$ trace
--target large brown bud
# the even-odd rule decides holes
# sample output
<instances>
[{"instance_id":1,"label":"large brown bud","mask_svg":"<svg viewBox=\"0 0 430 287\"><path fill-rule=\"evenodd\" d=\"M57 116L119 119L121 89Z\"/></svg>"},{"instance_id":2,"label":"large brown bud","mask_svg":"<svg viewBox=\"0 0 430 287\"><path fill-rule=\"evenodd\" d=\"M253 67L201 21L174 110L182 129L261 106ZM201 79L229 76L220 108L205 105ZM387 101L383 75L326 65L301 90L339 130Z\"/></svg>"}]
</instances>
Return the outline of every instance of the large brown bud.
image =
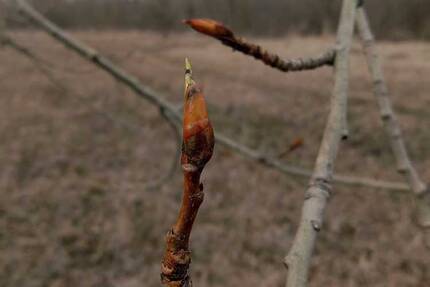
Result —
<instances>
[{"instance_id":1,"label":"large brown bud","mask_svg":"<svg viewBox=\"0 0 430 287\"><path fill-rule=\"evenodd\" d=\"M221 39L233 37L233 32L221 23L217 21L210 19L190 19L182 21L193 29L199 32L215 38Z\"/></svg>"},{"instance_id":2,"label":"large brown bud","mask_svg":"<svg viewBox=\"0 0 430 287\"><path fill-rule=\"evenodd\" d=\"M203 95L202 89L193 83L186 90L184 111L183 126L183 139L182 162L183 165L187 165L192 168L202 169L212 156L215 142L213 129L208 117L206 102Z\"/></svg>"}]
</instances>

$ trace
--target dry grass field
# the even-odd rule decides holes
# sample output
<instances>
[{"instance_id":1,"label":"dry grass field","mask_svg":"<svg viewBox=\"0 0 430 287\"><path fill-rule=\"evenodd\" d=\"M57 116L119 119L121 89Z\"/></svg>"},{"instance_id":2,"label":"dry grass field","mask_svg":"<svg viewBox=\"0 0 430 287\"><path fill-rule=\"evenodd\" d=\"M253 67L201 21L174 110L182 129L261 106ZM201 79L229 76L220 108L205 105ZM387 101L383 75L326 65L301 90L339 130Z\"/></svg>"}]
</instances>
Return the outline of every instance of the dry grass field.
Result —
<instances>
[{"instance_id":1,"label":"dry grass field","mask_svg":"<svg viewBox=\"0 0 430 287\"><path fill-rule=\"evenodd\" d=\"M8 48L0 48L0 287L110 287L159 287L159 269L164 246L164 235L174 221L180 202L182 178L179 167L173 179L156 190L147 186L166 172L171 164L176 142L171 130L155 108L41 32L14 32L12 36L48 63L56 84L43 75L33 63ZM204 85L215 129L257 150L275 156L286 149L295 138L302 137L306 141L302 148L282 159L286 162L312 168L328 111L333 72L328 68L303 73L283 74L225 48L208 38L196 34L162 35L146 32L75 32L74 35L93 46L164 96L179 105L182 101L184 56L191 57L195 78ZM282 260L292 242L299 218L307 179L287 176L261 166L218 146L203 178L206 194L192 236L193 263L191 272L197 287L283 286L285 274ZM328 210L324 227L320 233L311 271L311 287L401 286L428 287L430 280L430 257L421 233L414 223L413 197L406 193L336 185ZM412 157L424 179L430 182L430 93L430 42L385 42L379 44L389 87ZM399 181L387 139L383 132L366 67L359 43L355 43L352 58L349 117L352 138L342 144L336 167L338 173ZM332 37L306 38L292 36L284 39L254 39L259 43L286 57L313 55L329 47L334 41Z\"/></svg>"}]
</instances>

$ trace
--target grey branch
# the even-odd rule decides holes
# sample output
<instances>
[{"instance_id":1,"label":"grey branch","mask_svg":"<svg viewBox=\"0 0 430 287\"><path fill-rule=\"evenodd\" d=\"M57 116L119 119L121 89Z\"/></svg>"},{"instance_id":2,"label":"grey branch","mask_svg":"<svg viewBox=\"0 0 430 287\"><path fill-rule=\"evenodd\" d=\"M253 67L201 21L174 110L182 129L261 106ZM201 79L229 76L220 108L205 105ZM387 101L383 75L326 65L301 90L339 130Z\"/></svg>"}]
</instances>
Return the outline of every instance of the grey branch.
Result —
<instances>
[{"instance_id":1,"label":"grey branch","mask_svg":"<svg viewBox=\"0 0 430 287\"><path fill-rule=\"evenodd\" d=\"M54 76L55 72L49 64L35 54L28 48L23 46L10 37L5 32L0 34L0 43L5 46L10 48L19 54L31 61L40 73L41 73L47 77L53 86L55 86L60 91L64 93L70 93L70 90L58 79ZM174 133L177 141L176 144L176 151L173 157L171 165L164 175L152 182L148 183L146 188L151 189L156 189L171 179L177 169L180 154L181 140L180 128L174 124L177 121L168 121L168 122ZM110 121L119 125L122 127L135 132L137 131L137 127L114 117L110 113L96 111L96 112ZM82 98L84 96L78 95Z\"/></svg>"},{"instance_id":2,"label":"grey branch","mask_svg":"<svg viewBox=\"0 0 430 287\"><path fill-rule=\"evenodd\" d=\"M6 33L0 36L0 44L13 50L17 53L31 61L36 69L48 79L52 84L54 86L59 90L63 92L65 91L64 86L57 80L48 64L27 48L23 46L10 37Z\"/></svg>"},{"instance_id":3,"label":"grey branch","mask_svg":"<svg viewBox=\"0 0 430 287\"><path fill-rule=\"evenodd\" d=\"M418 219L420 226L430 229L430 189L424 184L409 158L403 139L401 130L393 110L387 87L385 81L381 63L377 51L373 35L364 8L360 6L357 13L357 25L360 37L361 37L370 73L373 79L374 93L378 103L382 119L386 132L390 138L390 142L397 164L397 169L399 173L404 174L409 184L410 188L416 196L418 209Z\"/></svg>"},{"instance_id":4,"label":"grey branch","mask_svg":"<svg viewBox=\"0 0 430 287\"><path fill-rule=\"evenodd\" d=\"M18 0L19 9L24 15L37 24L55 39L97 66L106 72L133 91L139 96L147 100L159 108L161 113L173 123L181 123L181 117L174 105L167 101L160 95L151 89L141 84L139 80L117 66L107 59L100 55L97 51L82 44L72 37L66 34L58 27L38 12L26 2L22 0ZM216 137L217 142L237 153L243 156L256 161L264 165L275 169L283 173L308 178L312 175L311 171L300 167L289 165L251 149L217 132ZM408 191L408 186L402 183L382 181L351 176L346 176L338 175L333 178L336 182L348 185L367 187L371 187L382 190Z\"/></svg>"},{"instance_id":5,"label":"grey branch","mask_svg":"<svg viewBox=\"0 0 430 287\"><path fill-rule=\"evenodd\" d=\"M333 180L333 170L338 148L342 135L343 123L347 99L349 75L349 56L352 39L357 0L344 0L341 15L337 38L338 49L335 61L335 80L333 93L331 101L331 106L326 127L309 187L306 192L301 219L293 244L285 259L285 264L288 270L287 275L287 286L296 287L303 287L307 286L308 274L312 256L316 241L317 234L320 230L322 226L324 211L332 189L331 185Z\"/></svg>"},{"instance_id":6,"label":"grey branch","mask_svg":"<svg viewBox=\"0 0 430 287\"><path fill-rule=\"evenodd\" d=\"M157 189L167 182L172 179L176 171L179 164L180 154L181 156L182 135L180 131L180 126L169 121L169 123L172 129L175 134L176 144L176 150L174 155L173 156L170 167L169 168L165 174L154 181L150 182L151 183L146 184L146 189L151 190L155 190Z\"/></svg>"}]
</instances>

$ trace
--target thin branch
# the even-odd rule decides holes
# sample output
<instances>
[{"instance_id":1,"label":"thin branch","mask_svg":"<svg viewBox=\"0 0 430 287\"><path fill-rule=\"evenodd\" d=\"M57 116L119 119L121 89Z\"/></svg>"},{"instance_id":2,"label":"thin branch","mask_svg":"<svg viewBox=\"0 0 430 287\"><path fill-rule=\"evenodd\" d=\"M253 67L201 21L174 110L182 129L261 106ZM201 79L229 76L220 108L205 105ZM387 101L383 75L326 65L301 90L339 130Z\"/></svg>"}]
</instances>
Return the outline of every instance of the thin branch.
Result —
<instances>
[{"instance_id":1,"label":"thin branch","mask_svg":"<svg viewBox=\"0 0 430 287\"><path fill-rule=\"evenodd\" d=\"M359 6L356 20L360 37L362 40L363 46L366 56L368 66L373 80L374 94L377 100L386 132L390 138L390 142L397 164L397 169L399 173L404 174L412 191L416 195L418 211L418 219L420 226L430 229L430 190L422 180L413 165L410 159L404 143L401 130L394 112L392 106L385 80L380 59L376 47L374 38L364 8Z\"/></svg>"},{"instance_id":2,"label":"thin branch","mask_svg":"<svg viewBox=\"0 0 430 287\"><path fill-rule=\"evenodd\" d=\"M183 124L183 143L181 159L182 167L184 175L184 189L181 207L179 213L176 223L166 236L166 250L163 258L161 272L161 280L163 284L169 287L185 287L192 286L191 278L189 274L189 266L191 262L191 253L189 249L189 240L195 218L204 196L202 183L200 183L200 176L206 164L212 156L214 147L214 133L209 119L203 94L191 78L191 65L186 60L185 85L185 100Z\"/></svg>"},{"instance_id":3,"label":"thin branch","mask_svg":"<svg viewBox=\"0 0 430 287\"><path fill-rule=\"evenodd\" d=\"M334 64L335 53L336 55L335 49L331 49L315 57L283 60L277 55L266 50L260 46L249 42L242 38L235 36L232 31L221 23L210 19L190 19L183 22L195 30L218 40L223 44L246 55L251 56L269 66L284 72L301 71L315 69L326 65L331 66Z\"/></svg>"},{"instance_id":4,"label":"thin branch","mask_svg":"<svg viewBox=\"0 0 430 287\"><path fill-rule=\"evenodd\" d=\"M69 35L65 33L57 26L46 18L32 7L25 0L17 0L18 7L19 11L36 23L40 25L47 32L53 37L63 43L67 47L78 53L79 55L88 60L109 73L121 82L125 83L134 91L139 95L145 98L162 109L162 113L168 121L172 120L172 117L166 115L166 109L172 110L173 106L162 98L155 96L155 93L140 84L138 79L130 75L125 71L119 68L106 58L102 56L95 50L81 43ZM174 117L178 117L178 115L174 115Z\"/></svg>"},{"instance_id":5,"label":"thin branch","mask_svg":"<svg viewBox=\"0 0 430 287\"><path fill-rule=\"evenodd\" d=\"M260 60L267 65L284 72L299 71L315 69L326 65L333 66L336 53L336 49L331 49L313 58L304 58L283 60L277 55L269 52L257 44L249 43L245 39L235 36L231 29L221 23L211 19L190 19L183 22L196 31L214 38L220 41L225 45L232 48L234 50L253 57L258 60ZM342 139L347 139L349 136L349 131L347 121L347 110L346 107L343 119Z\"/></svg>"},{"instance_id":6,"label":"thin branch","mask_svg":"<svg viewBox=\"0 0 430 287\"><path fill-rule=\"evenodd\" d=\"M45 61L41 59L30 50L18 43L7 35L3 35L0 39L2 45L11 49L23 56L29 60L33 63L35 68L49 80L52 84L54 86L59 90L63 92L65 91L65 87L57 80L50 68Z\"/></svg>"},{"instance_id":7,"label":"thin branch","mask_svg":"<svg viewBox=\"0 0 430 287\"><path fill-rule=\"evenodd\" d=\"M344 0L342 9L337 38L337 42L339 49L336 56L335 65L335 80L333 93L331 101L331 108L313 173L308 190L306 192L301 219L293 244L285 259L285 264L288 270L287 281L287 286L299 287L303 287L307 286L309 268L311 263L311 258L315 246L317 234L322 229L323 217L324 211L332 189L331 185L333 180L333 169L338 150L339 144L341 140L343 124L343 116L345 112L348 91L349 71L349 57L352 38L357 0Z\"/></svg>"},{"instance_id":8,"label":"thin branch","mask_svg":"<svg viewBox=\"0 0 430 287\"><path fill-rule=\"evenodd\" d=\"M170 121L168 122L174 132L176 141L175 145L176 149L175 153L174 154L169 168L165 174L154 181L147 184L146 183L146 188L149 190L155 190L159 188L167 182L172 179L177 169L181 152L182 135L179 131L178 126Z\"/></svg>"},{"instance_id":9,"label":"thin branch","mask_svg":"<svg viewBox=\"0 0 430 287\"><path fill-rule=\"evenodd\" d=\"M7 35L0 36L0 40L3 45L10 48L31 61L38 70L49 79L50 82L60 91L64 93L70 93L70 90L58 79L54 76L55 72L51 66L45 61L37 56L29 49L16 42ZM152 190L158 188L172 178L176 170L180 155L181 135L179 131L179 127L176 125L176 121L168 121L169 125L174 133L176 140L176 150L173 156L172 162L166 173L162 176L154 181L147 184L145 188ZM130 131L136 132L137 127L114 117L110 114L105 112L97 111L97 113L116 124ZM84 96L77 94L82 98Z\"/></svg>"},{"instance_id":10,"label":"thin branch","mask_svg":"<svg viewBox=\"0 0 430 287\"><path fill-rule=\"evenodd\" d=\"M151 89L145 86L135 77L129 74L102 56L95 50L80 43L70 35L66 35L61 29L38 12L23 0L18 0L19 9L24 15L37 24L47 32L55 39L63 44L82 57L100 68L109 74L114 78L132 90L137 95L147 100L151 103L159 108L161 113L172 122L181 123L180 115L174 105L167 101L162 96ZM308 178L312 175L312 172L303 168L283 163L283 162L262 154L239 143L222 134L217 132L216 137L217 142L237 153L252 160L254 160L264 165L275 169L283 173ZM346 176L338 175L334 177L334 181L347 185L366 187L372 187L378 190L408 191L408 186L402 183L382 181L351 176Z\"/></svg>"}]
</instances>

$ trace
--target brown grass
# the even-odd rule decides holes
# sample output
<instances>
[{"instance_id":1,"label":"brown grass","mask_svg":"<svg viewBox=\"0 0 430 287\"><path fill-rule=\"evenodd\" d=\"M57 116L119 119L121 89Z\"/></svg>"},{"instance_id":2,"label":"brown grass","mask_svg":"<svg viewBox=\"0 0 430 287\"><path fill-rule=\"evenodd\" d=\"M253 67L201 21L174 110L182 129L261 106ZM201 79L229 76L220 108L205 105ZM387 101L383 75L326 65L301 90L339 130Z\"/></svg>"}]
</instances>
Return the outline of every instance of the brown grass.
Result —
<instances>
[{"instance_id":1,"label":"brown grass","mask_svg":"<svg viewBox=\"0 0 430 287\"><path fill-rule=\"evenodd\" d=\"M167 124L160 118L156 109L39 32L20 32L13 36L55 66L55 76L67 85L67 92L57 89L27 60L7 49L0 49L0 286L83 286L159 286L159 272L165 233L174 220L179 205L182 182L180 172L159 190L146 190L145 185L168 169L176 142ZM327 112L332 83L330 68L304 73L284 74L231 51L207 38L192 33L166 37L157 34L133 32L86 32L74 34L98 49L178 104L182 101L184 56L191 57L195 78L204 83L215 131L221 131L250 146L274 155L284 151L296 137L305 138L305 145L285 158L289 162L312 167ZM191 240L193 255L192 271L195 286L283 286L285 272L281 261L292 241L300 213L306 181L282 175L241 158L218 146L204 176L206 197L199 214ZM311 286L381 286L427 286L430 281L429 257L418 228L414 226L412 196L355 188L339 187L329 206L325 227L320 234L311 274ZM414 160L424 179L430 179L430 161L429 104L430 44L414 42L380 44L388 84ZM351 90L349 114L352 138L342 145L336 168L343 173L398 180L387 140L382 130L360 46L356 44L353 49ZM255 39L260 43L286 57L312 55L330 46L334 39L289 37L285 39Z\"/></svg>"}]
</instances>

